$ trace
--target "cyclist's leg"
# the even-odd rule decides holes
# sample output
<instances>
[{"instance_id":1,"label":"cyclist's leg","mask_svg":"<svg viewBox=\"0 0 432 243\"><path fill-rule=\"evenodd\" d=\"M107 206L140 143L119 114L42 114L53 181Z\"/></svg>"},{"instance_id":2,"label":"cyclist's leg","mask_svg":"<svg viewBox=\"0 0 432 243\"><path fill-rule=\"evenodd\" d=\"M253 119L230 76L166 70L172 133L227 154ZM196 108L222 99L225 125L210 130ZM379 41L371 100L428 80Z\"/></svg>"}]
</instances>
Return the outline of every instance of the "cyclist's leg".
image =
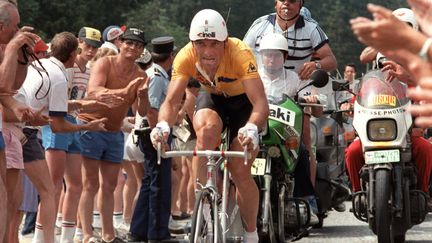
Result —
<instances>
[{"instance_id":1,"label":"cyclist's leg","mask_svg":"<svg viewBox=\"0 0 432 243\"><path fill-rule=\"evenodd\" d=\"M258 152L258 149L252 152L252 157L246 166L244 164L244 159L231 159L229 165L229 169L232 175L233 180L237 188L237 202L239 206L241 215L247 232L252 232L256 231L256 225L258 210L259 193L258 188L250 173L252 164ZM228 107L227 112L229 119L230 146L230 150L243 151L243 148L240 144L237 138L238 130L246 124L252 111L252 105L246 95L238 95L240 96L231 97L227 99L224 107Z\"/></svg>"},{"instance_id":2,"label":"cyclist's leg","mask_svg":"<svg viewBox=\"0 0 432 243\"><path fill-rule=\"evenodd\" d=\"M196 148L198 150L206 150L208 149L213 150L220 144L221 136L223 125L221 116L217 112L211 95L207 93L202 92L198 97L197 101L196 112L193 121L193 126L196 132L197 137ZM206 181L206 171L203 166L205 163L206 158L202 158L194 157L192 161L193 179L195 182L197 177L203 185Z\"/></svg>"},{"instance_id":3,"label":"cyclist's leg","mask_svg":"<svg viewBox=\"0 0 432 243\"><path fill-rule=\"evenodd\" d=\"M241 215L243 220L245 224L245 231L252 232L256 230L256 223L258 211L259 192L257 186L252 177L250 172L251 170L251 166L258 152L258 149L252 152L252 158L248 162L248 163L245 167L243 159L234 158L230 160L229 167L234 182L237 188L237 202L239 206ZM231 144L231 150L236 151L243 151L243 148L238 141L236 137Z\"/></svg>"}]
</instances>

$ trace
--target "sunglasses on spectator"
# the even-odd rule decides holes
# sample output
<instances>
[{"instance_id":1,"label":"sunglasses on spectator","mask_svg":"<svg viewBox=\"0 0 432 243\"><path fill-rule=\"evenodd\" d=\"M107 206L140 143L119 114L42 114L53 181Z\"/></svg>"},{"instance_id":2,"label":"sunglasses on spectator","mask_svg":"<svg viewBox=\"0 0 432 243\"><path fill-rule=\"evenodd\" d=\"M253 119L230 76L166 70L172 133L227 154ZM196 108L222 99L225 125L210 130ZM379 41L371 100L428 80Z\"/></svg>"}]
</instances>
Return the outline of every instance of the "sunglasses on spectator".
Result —
<instances>
[{"instance_id":1,"label":"sunglasses on spectator","mask_svg":"<svg viewBox=\"0 0 432 243\"><path fill-rule=\"evenodd\" d=\"M132 40L124 40L124 43L128 46L135 46L137 48L144 48L144 44L140 42Z\"/></svg>"}]
</instances>

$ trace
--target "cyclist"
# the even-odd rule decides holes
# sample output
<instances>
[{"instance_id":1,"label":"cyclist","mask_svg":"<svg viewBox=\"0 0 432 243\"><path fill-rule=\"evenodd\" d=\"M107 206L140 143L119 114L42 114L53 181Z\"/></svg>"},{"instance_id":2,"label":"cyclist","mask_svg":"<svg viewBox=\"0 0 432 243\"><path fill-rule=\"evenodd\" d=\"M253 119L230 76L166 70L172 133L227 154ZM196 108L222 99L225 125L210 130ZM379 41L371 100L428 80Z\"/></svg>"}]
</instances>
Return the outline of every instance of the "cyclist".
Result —
<instances>
[{"instance_id":1,"label":"cyclist","mask_svg":"<svg viewBox=\"0 0 432 243\"><path fill-rule=\"evenodd\" d=\"M245 228L245 242L258 242L258 237L256 229L256 222L258 207L258 189L251 176L250 167L258 151L258 130L263 127L269 114L269 110L263 86L258 73L254 56L249 47L240 40L235 38L229 38L226 24L222 16L214 10L205 9L198 12L192 20L189 35L190 41L177 55L174 61L171 81L169 85L167 96L159 111L158 123L151 133L151 138L154 145L162 140L160 134L163 133L163 140L167 141L171 126L174 124L177 112L175 108L180 104L189 80L192 77L198 80L205 91L200 93L197 99L196 110L193 122L197 137L196 149L201 150L213 149L218 146L223 128L227 126L230 130L230 150L241 151L246 145L253 155L246 167L240 159L232 159L228 166L237 189L237 200ZM205 168L203 159L193 158L193 176L201 182L205 182L205 171L198 168Z\"/></svg>"}]
</instances>

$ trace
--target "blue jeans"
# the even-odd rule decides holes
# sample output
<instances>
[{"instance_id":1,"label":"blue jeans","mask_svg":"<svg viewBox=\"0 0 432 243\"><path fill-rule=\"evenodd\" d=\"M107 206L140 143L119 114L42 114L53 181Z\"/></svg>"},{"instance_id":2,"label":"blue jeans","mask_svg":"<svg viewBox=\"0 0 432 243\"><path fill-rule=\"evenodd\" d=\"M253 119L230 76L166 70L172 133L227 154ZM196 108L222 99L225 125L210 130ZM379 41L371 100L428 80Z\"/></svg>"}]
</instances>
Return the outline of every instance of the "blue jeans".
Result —
<instances>
[{"instance_id":1,"label":"blue jeans","mask_svg":"<svg viewBox=\"0 0 432 243\"><path fill-rule=\"evenodd\" d=\"M168 228L171 205L171 159L162 159L161 164L157 165L157 152L153 147L151 143L149 134L139 136L139 145L141 150L144 154L144 175L140 192L133 215L130 228L130 233L136 238L140 240L162 240L171 238Z\"/></svg>"}]
</instances>

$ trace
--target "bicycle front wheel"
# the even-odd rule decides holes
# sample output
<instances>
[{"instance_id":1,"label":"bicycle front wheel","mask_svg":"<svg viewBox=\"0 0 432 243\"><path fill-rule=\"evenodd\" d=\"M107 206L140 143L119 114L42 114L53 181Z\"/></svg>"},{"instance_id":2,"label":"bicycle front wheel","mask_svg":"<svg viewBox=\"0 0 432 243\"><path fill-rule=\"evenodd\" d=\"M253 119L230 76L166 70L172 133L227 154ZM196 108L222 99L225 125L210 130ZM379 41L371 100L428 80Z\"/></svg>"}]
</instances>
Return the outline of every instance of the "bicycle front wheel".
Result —
<instances>
[{"instance_id":1,"label":"bicycle front wheel","mask_svg":"<svg viewBox=\"0 0 432 243\"><path fill-rule=\"evenodd\" d=\"M205 189L198 192L196 196L196 200L192 220L192 225L190 242L195 243L218 243L222 242L219 220L218 213L217 200L217 196L210 190Z\"/></svg>"}]
</instances>

